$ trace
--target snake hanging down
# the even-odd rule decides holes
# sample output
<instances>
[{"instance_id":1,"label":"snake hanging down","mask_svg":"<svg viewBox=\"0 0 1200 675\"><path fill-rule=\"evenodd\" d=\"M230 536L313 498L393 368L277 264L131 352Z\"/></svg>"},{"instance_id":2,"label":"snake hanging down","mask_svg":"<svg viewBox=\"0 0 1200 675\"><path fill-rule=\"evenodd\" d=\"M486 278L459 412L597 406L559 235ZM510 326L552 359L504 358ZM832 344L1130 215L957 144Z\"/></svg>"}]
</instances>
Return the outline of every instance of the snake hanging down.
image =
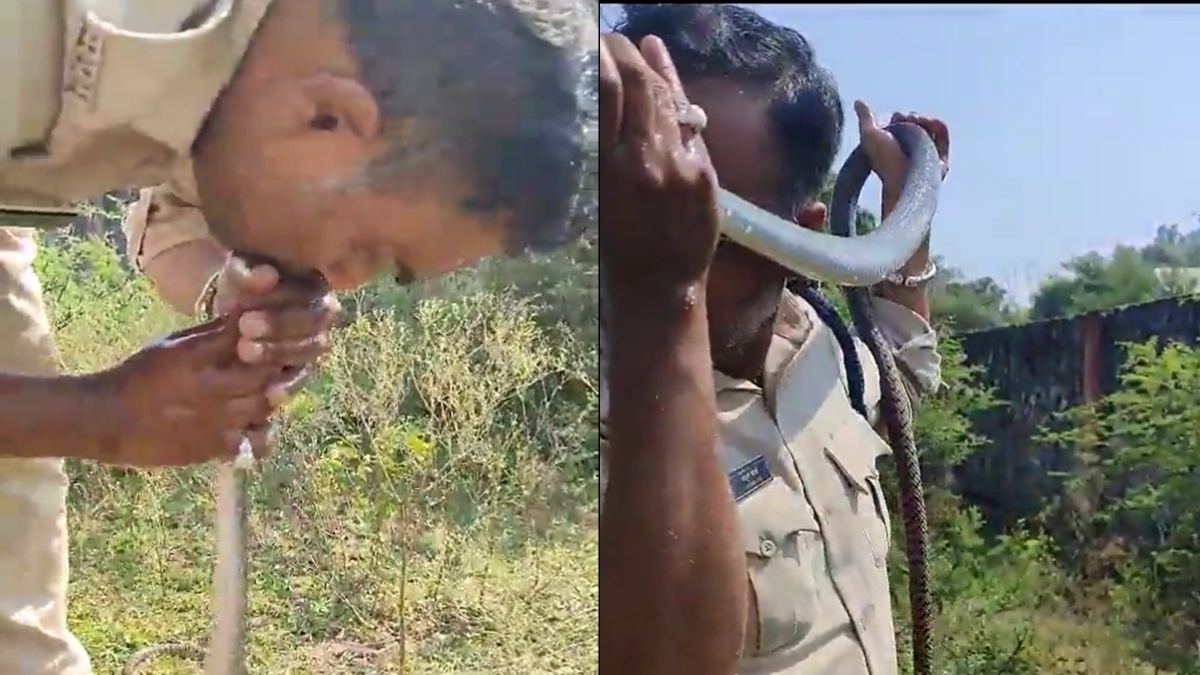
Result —
<instances>
[{"instance_id":1,"label":"snake hanging down","mask_svg":"<svg viewBox=\"0 0 1200 675\"><path fill-rule=\"evenodd\" d=\"M247 583L248 520L246 472L255 462L249 441L243 438L238 455L234 460L218 466L216 493L216 569L214 575L214 625L207 647L183 643L168 643L151 646L135 652L126 662L121 675L139 675L145 665L160 657L171 657L204 662L204 675L246 675L245 646Z\"/></svg>"},{"instance_id":2,"label":"snake hanging down","mask_svg":"<svg viewBox=\"0 0 1200 675\"><path fill-rule=\"evenodd\" d=\"M858 196L872 172L870 161L861 145L852 152L838 174L830 207L830 236L800 228L722 189L718 199L722 214L722 235L808 278L844 287L854 328L877 363L881 378L880 411L896 463L909 571L909 593L912 615L912 652L915 675L932 675L931 646L933 611L927 563L929 540L923 486L913 427L913 409L891 349L876 326L872 315L869 288L903 266L929 234L942 177L938 154L930 136L918 126L904 123L887 126L911 161L898 204L874 231L858 237L855 228ZM862 377L850 386L861 400Z\"/></svg>"},{"instance_id":3,"label":"snake hanging down","mask_svg":"<svg viewBox=\"0 0 1200 675\"><path fill-rule=\"evenodd\" d=\"M923 483L914 433L913 408L891 349L876 326L872 316L869 288L846 286L845 292L852 323L876 362L881 376L880 412L895 459L909 572L909 593L912 617L912 655L915 675L932 675L931 647L933 611L927 563L929 540ZM914 125L903 124L889 128L913 163L904 190L910 200L899 217L915 219L905 224L914 229L923 227L927 235L934 208L922 209L918 203L923 201L936 208L930 196L941 182L941 171L936 150L925 131ZM833 234L845 237L855 237L857 197L871 172L870 161L860 146L848 158L835 183L831 207L830 229Z\"/></svg>"}]
</instances>

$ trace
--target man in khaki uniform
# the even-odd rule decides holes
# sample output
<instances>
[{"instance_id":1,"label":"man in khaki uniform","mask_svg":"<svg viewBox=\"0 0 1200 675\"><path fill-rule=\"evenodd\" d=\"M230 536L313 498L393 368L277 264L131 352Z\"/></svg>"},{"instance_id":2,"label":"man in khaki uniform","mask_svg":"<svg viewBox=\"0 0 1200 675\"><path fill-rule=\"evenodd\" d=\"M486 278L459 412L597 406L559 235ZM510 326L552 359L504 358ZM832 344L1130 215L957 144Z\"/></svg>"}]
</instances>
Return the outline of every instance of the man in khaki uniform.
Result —
<instances>
[{"instance_id":1,"label":"man in khaki uniform","mask_svg":"<svg viewBox=\"0 0 1200 675\"><path fill-rule=\"evenodd\" d=\"M803 281L798 294L785 289L786 271L747 250L725 241L719 245L706 278L707 312L717 419L717 454L727 478L737 513L737 540L747 560L748 606L739 675L895 675L898 671L886 565L891 528L875 460L891 451L879 430L880 374L867 346L847 331L827 302ZM627 6L627 20L615 29L636 44L647 34L663 39L689 100L708 113L704 141L722 186L802 226L819 229L825 220L824 206L814 201L830 169L840 140L844 114L831 76L815 64L811 48L798 33L771 24L749 10L729 5ZM923 286L935 272L925 245L902 271L875 289L874 312L879 329L891 347L914 402L935 391L940 381L940 359ZM862 141L884 186L884 214L894 206L908 162L892 137L877 127L866 105L856 104ZM898 114L893 120L919 124L932 134L945 162L949 137L944 123ZM601 440L601 490L606 490L608 441ZM601 425L613 407L602 374ZM695 502L678 508L703 511L698 494ZM862 384L862 398L853 395L855 382Z\"/></svg>"},{"instance_id":2,"label":"man in khaki uniform","mask_svg":"<svg viewBox=\"0 0 1200 675\"><path fill-rule=\"evenodd\" d=\"M101 374L56 378L57 361L32 264L36 250L29 230L0 228L0 439L0 674L90 674L87 656L66 628L65 456L148 467L196 463L230 455L244 434L261 450L268 416L301 370L326 348L331 309L323 287L301 291L277 282L278 273L318 272L333 288L355 288L389 267L405 278L433 276L493 253L543 249L567 241L582 142L578 91L584 52L595 45L595 20L583 2L421 2L417 0L10 0L0 4L0 148L1 225L51 227L75 215L70 203L113 190L180 180L191 204L202 203L214 237L183 227L131 238L131 250L172 305L209 308L215 297L226 309L260 307L233 325L215 322L182 332ZM229 251L270 257L265 280L240 272ZM145 205L147 215L184 207L173 198Z\"/></svg>"}]
</instances>

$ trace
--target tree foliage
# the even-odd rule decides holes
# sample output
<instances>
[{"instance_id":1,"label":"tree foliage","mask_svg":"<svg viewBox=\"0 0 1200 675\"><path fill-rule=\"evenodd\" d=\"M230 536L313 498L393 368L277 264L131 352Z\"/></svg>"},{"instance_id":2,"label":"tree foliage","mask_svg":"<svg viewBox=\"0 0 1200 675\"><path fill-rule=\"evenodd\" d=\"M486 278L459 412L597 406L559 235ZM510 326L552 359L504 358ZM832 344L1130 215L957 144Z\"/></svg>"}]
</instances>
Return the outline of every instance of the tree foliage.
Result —
<instances>
[{"instance_id":1,"label":"tree foliage","mask_svg":"<svg viewBox=\"0 0 1200 675\"><path fill-rule=\"evenodd\" d=\"M1153 241L1142 247L1118 246L1108 255L1092 252L1067 260L1062 266L1062 272L1045 280L1032 298L1028 317L1035 320L1067 316L1195 293L1200 274L1200 231L1183 232L1178 224L1160 226Z\"/></svg>"},{"instance_id":2,"label":"tree foliage","mask_svg":"<svg viewBox=\"0 0 1200 675\"><path fill-rule=\"evenodd\" d=\"M1082 406L1065 413L1064 431L1043 433L1042 441L1070 449L1081 465L1073 477L1063 503L1071 503L1072 531L1065 543L1084 576L1121 584L1121 592L1113 597L1133 611L1164 665L1177 668L1198 666L1195 646L1200 645L1200 480L1200 409L1195 404L1195 393L1200 387L1200 350L1179 344L1160 345L1156 339L1128 346L1118 389L1093 406Z\"/></svg>"}]
</instances>

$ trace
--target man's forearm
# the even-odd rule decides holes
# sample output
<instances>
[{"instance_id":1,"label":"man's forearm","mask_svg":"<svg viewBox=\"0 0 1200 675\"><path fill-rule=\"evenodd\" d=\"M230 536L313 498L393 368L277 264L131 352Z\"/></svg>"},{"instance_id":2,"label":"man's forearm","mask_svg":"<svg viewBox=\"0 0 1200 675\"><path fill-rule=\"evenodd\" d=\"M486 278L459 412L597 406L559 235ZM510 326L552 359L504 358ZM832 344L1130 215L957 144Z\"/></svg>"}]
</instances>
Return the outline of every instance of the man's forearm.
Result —
<instances>
[{"instance_id":1,"label":"man's forearm","mask_svg":"<svg viewBox=\"0 0 1200 675\"><path fill-rule=\"evenodd\" d=\"M191 316L196 312L196 302L200 299L209 280L220 270L226 259L227 251L212 236L201 208L190 170L180 170L168 182L140 192L139 199L128 208L122 224L129 246L129 251L137 266L152 283L160 298L178 312Z\"/></svg>"},{"instance_id":2,"label":"man's forearm","mask_svg":"<svg viewBox=\"0 0 1200 675\"><path fill-rule=\"evenodd\" d=\"M611 405L607 420L609 450L607 491L601 521L600 582L601 606L601 673L605 675L657 675L668 673L695 675L733 675L745 627L746 576L744 555L737 543L735 509L726 476L716 454L717 423L704 296L670 305L618 292L607 295L614 304L608 336L611 355L608 378Z\"/></svg>"},{"instance_id":3,"label":"man's forearm","mask_svg":"<svg viewBox=\"0 0 1200 675\"><path fill-rule=\"evenodd\" d=\"M195 314L195 304L202 294L206 284L224 265L227 254L213 239L197 239L174 247L145 262L143 272L154 286L159 297L176 311L189 316Z\"/></svg>"},{"instance_id":4,"label":"man's forearm","mask_svg":"<svg viewBox=\"0 0 1200 675\"><path fill-rule=\"evenodd\" d=\"M110 417L103 408L104 396L99 390L96 376L33 377L0 373L0 456L32 458L65 457L98 460L104 460L108 435L105 429Z\"/></svg>"}]
</instances>

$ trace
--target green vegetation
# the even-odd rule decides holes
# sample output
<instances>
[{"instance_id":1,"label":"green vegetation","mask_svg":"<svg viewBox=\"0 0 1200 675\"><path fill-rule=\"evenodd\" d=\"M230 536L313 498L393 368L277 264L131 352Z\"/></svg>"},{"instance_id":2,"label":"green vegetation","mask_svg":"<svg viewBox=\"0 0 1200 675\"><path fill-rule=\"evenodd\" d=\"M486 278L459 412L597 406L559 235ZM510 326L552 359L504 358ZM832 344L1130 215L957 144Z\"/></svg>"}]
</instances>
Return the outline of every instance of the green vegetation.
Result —
<instances>
[{"instance_id":1,"label":"green vegetation","mask_svg":"<svg viewBox=\"0 0 1200 675\"><path fill-rule=\"evenodd\" d=\"M376 288L349 299L354 314L317 382L291 405L280 427L280 449L254 480L251 629L253 673L593 673L597 655L597 550L595 466L596 360L594 345L595 293L581 262L595 255L585 246L551 261L491 263L482 275L457 277L419 289ZM93 656L97 673L115 673L133 650L160 641L199 639L208 631L210 578L213 563L211 471L131 472L73 463L70 499L72 625ZM103 368L179 323L103 243L65 240L44 249L38 263L66 367L73 371ZM542 276L551 265L575 281L558 292L578 295L548 299L506 288ZM193 664L163 663L153 673L195 673Z\"/></svg>"},{"instance_id":2,"label":"green vegetation","mask_svg":"<svg viewBox=\"0 0 1200 675\"><path fill-rule=\"evenodd\" d=\"M1073 258L1063 263L1061 272L1043 280L1033 295L1029 307L1021 307L992 277L966 278L959 269L944 265L933 298L934 314L960 330L976 330L1033 320L1050 319L1151 301L1162 298L1190 295L1200 290L1200 229L1184 233L1177 224L1159 226L1153 241L1144 247L1118 246L1108 255L1093 252Z\"/></svg>"},{"instance_id":3,"label":"green vegetation","mask_svg":"<svg viewBox=\"0 0 1200 675\"><path fill-rule=\"evenodd\" d=\"M254 480L255 530L251 634L253 667L257 673L594 673L597 654L595 415L597 274L595 246L585 244L549 259L489 262L480 270L411 289L381 285L344 299L350 318L315 384L291 405L281 425L279 453ZM1132 345L1122 390L1091 409L1074 411L1054 441L1074 448L1088 462L1062 502L1091 506L1071 509L1067 531L1031 524L998 537L986 536L978 515L951 492L948 469L990 442L973 432L970 416L998 403L947 339L946 390L920 412L918 431L928 470L940 675L1193 674L1200 627L1200 560L1196 558L1200 495L1194 467L1200 465L1200 414L1190 405L1200 380L1200 353L1173 346L1158 356L1149 345ZM72 463L72 622L102 673L114 673L133 650L158 641L198 639L208 629L212 499L210 470L141 473ZM38 261L66 368L75 371L101 369L180 323L110 248L97 240L55 237ZM985 324L1022 318L988 280L961 280L957 296L963 307L982 305L967 293L1001 301L977 319ZM894 517L893 593L902 655L906 649L907 609L900 518ZM191 673L192 664L164 663L154 673Z\"/></svg>"},{"instance_id":4,"label":"green vegetation","mask_svg":"<svg viewBox=\"0 0 1200 675\"><path fill-rule=\"evenodd\" d=\"M1080 432L1058 439L1060 443L1096 448L1098 438L1140 441L1134 456L1092 452L1097 470L1079 479L1080 488L1127 482L1122 478L1168 461L1152 486L1129 487L1124 497L1106 503L1070 534L1031 524L996 537L985 536L977 511L964 505L947 487L947 469L988 443L972 431L967 416L998 403L951 342L947 343L946 391L921 411L917 432L925 464L932 544L932 585L939 611L935 635L940 675L1188 675L1199 672L1194 647L1200 568L1196 563L1197 485L1185 477L1189 466L1197 465L1196 442L1189 439L1191 450L1180 453L1180 441L1189 429L1180 423L1188 385L1200 377L1200 354L1174 347L1168 366L1154 360L1148 347L1141 347L1128 366L1127 381L1143 382L1141 390L1125 390L1095 411L1074 411L1072 415L1105 423L1079 425ZM1116 534L1106 540L1094 536L1099 526L1135 514L1156 523L1172 513L1170 535L1113 548L1123 540ZM907 647L908 605L902 543L893 548L891 576L902 658ZM1162 390L1177 391L1179 415L1156 416ZM896 542L903 541L899 516L893 518ZM1140 401L1116 415L1132 395ZM1187 360L1190 370L1176 366Z\"/></svg>"},{"instance_id":5,"label":"green vegetation","mask_svg":"<svg viewBox=\"0 0 1200 675\"><path fill-rule=\"evenodd\" d=\"M1066 431L1044 432L1041 441L1068 449L1084 466L1039 520L994 537L985 536L980 516L947 488L949 469L989 443L971 430L970 416L1001 403L978 380L978 370L967 365L952 338L945 342L947 388L920 412L917 431L925 465L931 530L933 591L940 610L936 632L940 675L1099 675L1156 674L1194 675L1200 672L1200 514L1200 414L1195 407L1195 392L1200 390L1200 351L1182 346L1129 345L1120 390L1093 406L1070 410L1064 417ZM903 544L894 547L891 567L893 598L902 645L908 618ZM903 541L900 519L896 516L894 541Z\"/></svg>"},{"instance_id":6,"label":"green vegetation","mask_svg":"<svg viewBox=\"0 0 1200 675\"><path fill-rule=\"evenodd\" d=\"M935 631L939 675L1194 675L1200 672L1200 439L1200 409L1195 408L1195 392L1200 391L1200 351L1181 346L1129 345L1120 390L1095 405L1070 411L1057 433L1045 432L1040 442L1064 447L1084 465L1060 499L1047 505L1041 518L998 536L986 536L979 513L962 502L950 489L949 470L990 443L973 430L970 419L990 407L1004 404L980 381L978 369L966 364L956 342L943 333L945 390L920 411L917 424L918 444L923 456L933 551L931 575L939 615ZM1160 227L1152 244L1139 248L1118 246L1109 257L1094 252L1065 262L1062 274L1044 280L1028 308L1018 306L993 278L968 278L945 262L931 298L936 322L964 332L1069 315L1194 293L1200 267L1200 231L1183 233L1174 225ZM890 574L902 661L908 656L908 604L902 528L894 480L890 480L894 531ZM868 232L878 224L873 213L859 211L857 231Z\"/></svg>"}]
</instances>

